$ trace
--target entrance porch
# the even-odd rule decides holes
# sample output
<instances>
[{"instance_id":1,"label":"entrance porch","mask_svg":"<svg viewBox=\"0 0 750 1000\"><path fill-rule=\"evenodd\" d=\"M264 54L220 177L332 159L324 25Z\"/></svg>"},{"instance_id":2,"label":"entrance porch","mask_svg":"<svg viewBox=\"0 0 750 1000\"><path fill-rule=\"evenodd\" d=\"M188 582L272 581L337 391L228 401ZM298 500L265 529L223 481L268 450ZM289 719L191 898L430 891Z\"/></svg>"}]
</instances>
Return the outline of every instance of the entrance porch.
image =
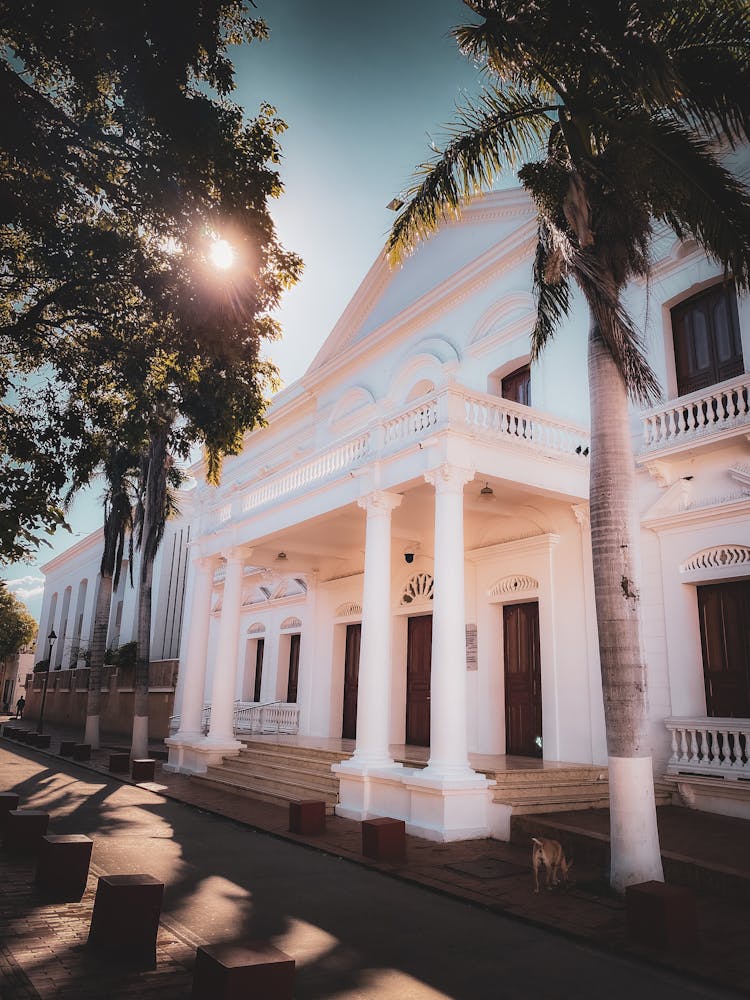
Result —
<instances>
[{"instance_id":1,"label":"entrance porch","mask_svg":"<svg viewBox=\"0 0 750 1000\"><path fill-rule=\"evenodd\" d=\"M326 801L328 812L348 816L351 810L340 803L340 780L346 781L346 770L340 766L351 759L356 747L354 740L285 734L267 734L243 738L241 753L225 758L194 779L247 797L282 805L298 799L316 797ZM530 757L469 753L470 767L485 781L484 804L488 829L483 833L504 841L510 838L510 816L606 807L608 803L607 767L544 760ZM376 798L368 815L398 815L399 798L404 803L413 783L412 779L427 767L430 751L428 747L392 743L388 748L395 765L392 773L373 785ZM438 835L449 832L428 828L422 835L434 840L471 839ZM385 808L380 802L384 795L391 798L391 808ZM413 833L416 824L408 822Z\"/></svg>"}]
</instances>

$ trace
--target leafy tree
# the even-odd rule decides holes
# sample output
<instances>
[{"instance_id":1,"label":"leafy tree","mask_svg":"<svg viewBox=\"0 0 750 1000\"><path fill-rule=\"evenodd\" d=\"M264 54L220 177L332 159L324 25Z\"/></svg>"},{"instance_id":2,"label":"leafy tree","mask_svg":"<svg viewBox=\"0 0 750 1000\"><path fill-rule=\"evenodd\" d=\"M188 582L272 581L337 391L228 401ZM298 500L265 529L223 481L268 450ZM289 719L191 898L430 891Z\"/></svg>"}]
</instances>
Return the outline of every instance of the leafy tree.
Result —
<instances>
[{"instance_id":1,"label":"leafy tree","mask_svg":"<svg viewBox=\"0 0 750 1000\"><path fill-rule=\"evenodd\" d=\"M141 591L145 605L159 535L160 505L171 466L199 441L207 450L209 477L217 481L222 456L240 449L244 433L259 421L276 370L260 356L261 343L280 333L272 314L283 290L297 279L302 262L279 245L267 203L281 193L278 137L285 126L266 104L251 121L228 98L234 84L229 46L266 36L265 23L249 16L243 0L209 0L117 6L86 0L71 6L45 0L25 6L0 0L0 95L11 112L0 123L0 345L10 362L10 389L18 373L49 371L63 408L82 413L86 434L75 441L84 457L106 437L111 447L129 447L139 437L150 468L145 493ZM140 631L134 753L146 752L150 620ZM235 261L222 277L208 261L219 236L232 244Z\"/></svg>"},{"instance_id":2,"label":"leafy tree","mask_svg":"<svg viewBox=\"0 0 750 1000\"><path fill-rule=\"evenodd\" d=\"M462 52L485 65L488 86L481 99L461 113L442 152L425 166L391 232L389 247L396 260L461 207L462 200L490 187L497 173L506 166L520 167L517 175L537 208L539 225L534 274L538 312L531 357L536 358L567 314L574 284L584 296L590 312L588 365L592 424L590 508L597 614L609 761L613 886L621 890L630 883L663 878L656 824L647 718L647 678L640 627L640 586L637 579L638 517L628 415L628 395L638 403L653 400L660 390L642 350L642 340L621 299L628 281L650 275L649 246L656 222L699 243L744 292L750 285L750 192L720 162L716 150L747 140L750 129L750 17L747 3L736 0L616 0L605 4L568 0L465 0L481 21L454 30Z\"/></svg>"},{"instance_id":3,"label":"leafy tree","mask_svg":"<svg viewBox=\"0 0 750 1000\"><path fill-rule=\"evenodd\" d=\"M37 624L24 604L15 597L8 589L5 581L0 580L0 661L17 653L33 641L37 633Z\"/></svg>"}]
</instances>

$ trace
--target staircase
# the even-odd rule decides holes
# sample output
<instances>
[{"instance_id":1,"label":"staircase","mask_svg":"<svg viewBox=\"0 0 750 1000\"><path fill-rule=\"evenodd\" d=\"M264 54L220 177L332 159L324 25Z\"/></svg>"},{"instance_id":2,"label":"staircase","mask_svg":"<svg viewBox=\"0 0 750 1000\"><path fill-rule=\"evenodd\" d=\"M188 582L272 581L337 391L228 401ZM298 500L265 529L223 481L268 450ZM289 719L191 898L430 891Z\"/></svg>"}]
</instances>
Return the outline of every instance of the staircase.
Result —
<instances>
[{"instance_id":1,"label":"staircase","mask_svg":"<svg viewBox=\"0 0 750 1000\"><path fill-rule=\"evenodd\" d=\"M534 768L488 773L489 778L496 781L492 801L511 807L514 815L519 815L602 808L607 808L609 801L608 774L606 766L571 765L552 768Z\"/></svg>"},{"instance_id":2,"label":"staircase","mask_svg":"<svg viewBox=\"0 0 750 1000\"><path fill-rule=\"evenodd\" d=\"M338 801L339 780L331 771L331 766L352 756L346 752L251 740L247 740L239 755L224 757L221 764L209 767L205 775L196 775L193 779L253 799L285 806L291 801L310 799L323 800L326 804L326 813L331 816Z\"/></svg>"}]
</instances>

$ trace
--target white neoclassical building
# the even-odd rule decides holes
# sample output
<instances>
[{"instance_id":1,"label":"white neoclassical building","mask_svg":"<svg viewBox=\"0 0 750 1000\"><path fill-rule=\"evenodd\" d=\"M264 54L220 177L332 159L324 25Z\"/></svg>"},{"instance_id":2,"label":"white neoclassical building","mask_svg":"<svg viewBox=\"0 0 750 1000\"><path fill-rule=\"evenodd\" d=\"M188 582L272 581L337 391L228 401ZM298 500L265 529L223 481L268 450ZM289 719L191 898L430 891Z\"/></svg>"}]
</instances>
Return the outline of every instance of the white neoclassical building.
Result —
<instances>
[{"instance_id":1,"label":"white neoclassical building","mask_svg":"<svg viewBox=\"0 0 750 1000\"><path fill-rule=\"evenodd\" d=\"M247 740L338 752L336 810L346 816L392 815L404 818L411 832L438 839L507 834L510 812L530 810L533 797L513 776L541 772L561 786L553 803L571 804L600 802L606 757L587 513L589 430L586 370L587 317L581 302L538 363L529 365L529 336L535 317L530 271L537 224L524 194L507 190L476 201L395 272L378 259L303 378L275 397L266 426L248 436L243 454L227 462L220 488L199 485L191 555L170 767L239 786ZM654 754L663 789L693 804L742 814L750 801L747 743L750 732L750 307L695 246L664 238L654 248L654 280L628 290L628 303L643 328L665 402L653 411L631 413L642 517L643 609ZM598 784L599 796L579 796L582 778Z\"/></svg>"},{"instance_id":2,"label":"white neoclassical building","mask_svg":"<svg viewBox=\"0 0 750 1000\"><path fill-rule=\"evenodd\" d=\"M538 364L529 365L529 335L536 317L530 277L537 222L521 191L503 191L476 201L395 272L378 259L304 376L273 399L266 426L248 435L242 454L227 461L219 489L200 481L190 509L187 582L179 625L179 674L169 752L169 767L273 800L324 796L344 816L392 815L406 820L409 831L436 839L508 835L511 813L606 804L606 753L588 525L589 414L586 369L587 314L580 301ZM695 246L664 237L653 246L654 278L628 290L628 304L643 329L665 402L652 411L630 413L642 525L642 610L648 667L652 741L660 795L731 814L750 815L750 307ZM58 601L66 602L63 557L51 564ZM91 604L72 588L67 607Z\"/></svg>"}]
</instances>

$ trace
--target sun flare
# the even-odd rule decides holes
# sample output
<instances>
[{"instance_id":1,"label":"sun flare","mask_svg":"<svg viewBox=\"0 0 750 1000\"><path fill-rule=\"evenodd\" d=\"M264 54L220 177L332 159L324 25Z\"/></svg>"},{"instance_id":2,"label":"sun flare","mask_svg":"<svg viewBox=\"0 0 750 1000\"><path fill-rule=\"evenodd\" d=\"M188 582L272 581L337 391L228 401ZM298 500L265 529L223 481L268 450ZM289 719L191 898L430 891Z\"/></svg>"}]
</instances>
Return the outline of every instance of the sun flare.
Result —
<instances>
[{"instance_id":1,"label":"sun flare","mask_svg":"<svg viewBox=\"0 0 750 1000\"><path fill-rule=\"evenodd\" d=\"M214 267L220 270L227 270L234 264L236 257L236 252L229 242L224 239L216 238L212 242L209 252L209 258Z\"/></svg>"}]
</instances>

